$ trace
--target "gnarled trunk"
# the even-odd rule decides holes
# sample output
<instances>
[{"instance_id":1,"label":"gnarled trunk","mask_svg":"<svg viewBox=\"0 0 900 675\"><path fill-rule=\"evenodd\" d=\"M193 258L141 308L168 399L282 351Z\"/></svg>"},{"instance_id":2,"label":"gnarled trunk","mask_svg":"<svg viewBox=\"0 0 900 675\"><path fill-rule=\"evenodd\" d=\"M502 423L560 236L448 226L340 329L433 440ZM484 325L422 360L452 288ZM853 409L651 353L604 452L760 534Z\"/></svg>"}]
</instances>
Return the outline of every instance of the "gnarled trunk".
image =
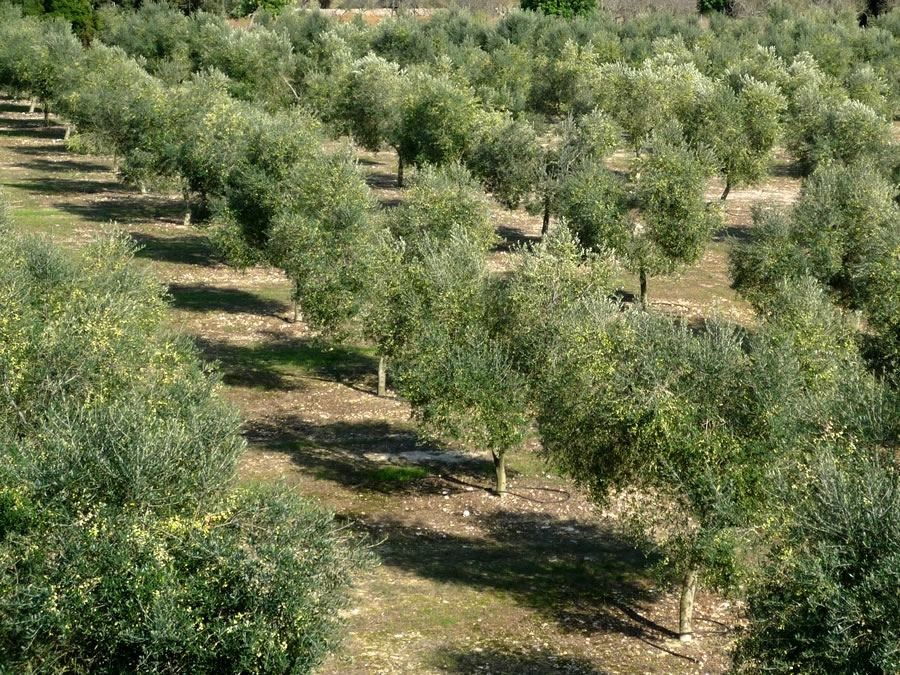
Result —
<instances>
[{"instance_id":1,"label":"gnarled trunk","mask_svg":"<svg viewBox=\"0 0 900 675\"><path fill-rule=\"evenodd\" d=\"M35 111L36 105L36 101L35 99L31 99L30 101L28 113L32 115Z\"/></svg>"},{"instance_id":2,"label":"gnarled trunk","mask_svg":"<svg viewBox=\"0 0 900 675\"><path fill-rule=\"evenodd\" d=\"M71 129L72 129L71 125L66 125L63 140L65 141L69 140L69 139L71 135Z\"/></svg>"},{"instance_id":3,"label":"gnarled trunk","mask_svg":"<svg viewBox=\"0 0 900 675\"><path fill-rule=\"evenodd\" d=\"M679 612L679 640L685 642L693 640L693 622L694 602L698 579L698 571L693 569L687 572L682 581L682 585Z\"/></svg>"},{"instance_id":4,"label":"gnarled trunk","mask_svg":"<svg viewBox=\"0 0 900 675\"><path fill-rule=\"evenodd\" d=\"M492 456L495 469L495 492L499 497L503 497L506 492L506 478L505 455L492 451Z\"/></svg>"},{"instance_id":5,"label":"gnarled trunk","mask_svg":"<svg viewBox=\"0 0 900 675\"><path fill-rule=\"evenodd\" d=\"M50 113L49 106L46 101L42 103L44 118L44 126L46 127L50 126L50 119L49 117Z\"/></svg>"},{"instance_id":6,"label":"gnarled trunk","mask_svg":"<svg viewBox=\"0 0 900 675\"><path fill-rule=\"evenodd\" d=\"M378 372L377 394L380 398L386 396L387 359L385 355L381 355L379 359Z\"/></svg>"}]
</instances>

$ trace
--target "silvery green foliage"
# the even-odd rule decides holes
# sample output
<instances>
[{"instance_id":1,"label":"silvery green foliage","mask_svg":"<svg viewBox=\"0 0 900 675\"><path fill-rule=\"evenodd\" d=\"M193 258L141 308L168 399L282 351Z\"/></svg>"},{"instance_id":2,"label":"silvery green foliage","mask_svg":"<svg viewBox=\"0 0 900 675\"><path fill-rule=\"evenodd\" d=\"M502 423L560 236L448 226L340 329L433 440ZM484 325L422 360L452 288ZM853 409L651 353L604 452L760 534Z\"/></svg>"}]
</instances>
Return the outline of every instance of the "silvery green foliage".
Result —
<instances>
[{"instance_id":1,"label":"silvery green foliage","mask_svg":"<svg viewBox=\"0 0 900 675\"><path fill-rule=\"evenodd\" d=\"M235 412L219 397L218 380L202 363L192 343L170 333L163 290L132 258L134 247L122 236L103 237L73 257L40 240L19 237L0 221L0 252L5 262L0 275L0 663L24 672L48 668L80 672L263 671L310 672L335 645L350 576L364 559L354 538L335 525L332 517L284 489L233 487L236 462L244 446Z\"/></svg>"}]
</instances>

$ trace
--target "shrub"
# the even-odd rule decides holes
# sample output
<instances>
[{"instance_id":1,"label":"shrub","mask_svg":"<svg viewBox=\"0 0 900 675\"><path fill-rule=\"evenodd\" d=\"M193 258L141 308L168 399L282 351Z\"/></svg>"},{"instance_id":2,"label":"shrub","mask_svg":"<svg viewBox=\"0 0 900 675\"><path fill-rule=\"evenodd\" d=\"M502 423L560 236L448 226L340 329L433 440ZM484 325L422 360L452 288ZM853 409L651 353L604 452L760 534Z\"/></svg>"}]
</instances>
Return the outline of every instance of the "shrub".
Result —
<instances>
[{"instance_id":1,"label":"shrub","mask_svg":"<svg viewBox=\"0 0 900 675\"><path fill-rule=\"evenodd\" d=\"M200 362L193 345L169 332L161 286L131 260L134 248L121 236L104 237L77 256L65 255L42 241L13 236L0 217L0 390L0 665L15 672L308 672L333 647L349 574L365 559L359 548L331 517L282 489L232 489L238 454L244 447L235 413L217 394L217 381Z\"/></svg>"},{"instance_id":2,"label":"shrub","mask_svg":"<svg viewBox=\"0 0 900 675\"><path fill-rule=\"evenodd\" d=\"M596 10L597 4L596 0L521 0L520 6L524 10L539 11L545 14L565 17L569 18L590 13Z\"/></svg>"},{"instance_id":3,"label":"shrub","mask_svg":"<svg viewBox=\"0 0 900 675\"><path fill-rule=\"evenodd\" d=\"M860 456L858 450L849 456L843 447L814 462L804 479L805 491L783 485L789 506L789 526L764 565L759 581L747 600L749 625L737 651L737 666L743 672L897 672L900 667L900 534L900 471L892 457Z\"/></svg>"},{"instance_id":4,"label":"shrub","mask_svg":"<svg viewBox=\"0 0 900 675\"><path fill-rule=\"evenodd\" d=\"M286 491L245 488L206 510L161 518L150 510L86 507L74 521L45 511L24 533L9 528L10 510L0 499L0 521L8 523L0 551L0 661L17 671L41 670L52 661L55 670L82 672L309 672L333 646L348 577L362 559L348 534L335 526L331 517ZM20 522L28 512L19 505L17 516Z\"/></svg>"}]
</instances>

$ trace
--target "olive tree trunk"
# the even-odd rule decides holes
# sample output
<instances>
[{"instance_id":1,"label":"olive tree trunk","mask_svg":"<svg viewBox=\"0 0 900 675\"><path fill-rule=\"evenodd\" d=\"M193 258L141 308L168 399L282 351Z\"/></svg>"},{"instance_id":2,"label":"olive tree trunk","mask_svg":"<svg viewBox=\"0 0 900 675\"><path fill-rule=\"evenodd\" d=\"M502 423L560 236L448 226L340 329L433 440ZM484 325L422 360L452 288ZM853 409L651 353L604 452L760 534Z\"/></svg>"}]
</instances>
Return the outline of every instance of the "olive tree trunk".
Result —
<instances>
[{"instance_id":1,"label":"olive tree trunk","mask_svg":"<svg viewBox=\"0 0 900 675\"><path fill-rule=\"evenodd\" d=\"M387 361L386 356L382 355L379 357L378 372L377 394L380 398L386 396Z\"/></svg>"},{"instance_id":2,"label":"olive tree trunk","mask_svg":"<svg viewBox=\"0 0 900 675\"><path fill-rule=\"evenodd\" d=\"M726 200L731 190L731 184L730 180L726 179L726 182L724 190L720 198L722 202Z\"/></svg>"},{"instance_id":3,"label":"olive tree trunk","mask_svg":"<svg viewBox=\"0 0 900 675\"><path fill-rule=\"evenodd\" d=\"M50 113L49 106L46 101L42 102L44 121L44 126L46 127L50 126L50 119L49 117Z\"/></svg>"},{"instance_id":4,"label":"olive tree trunk","mask_svg":"<svg viewBox=\"0 0 900 675\"><path fill-rule=\"evenodd\" d=\"M507 490L506 477L505 453L498 454L496 451L492 451L492 456L496 475L495 492L499 497L503 497Z\"/></svg>"},{"instance_id":5,"label":"olive tree trunk","mask_svg":"<svg viewBox=\"0 0 900 675\"><path fill-rule=\"evenodd\" d=\"M184 226L190 226L192 218L190 198L190 194L188 190L184 189L182 193L185 211L183 221Z\"/></svg>"},{"instance_id":6,"label":"olive tree trunk","mask_svg":"<svg viewBox=\"0 0 900 675\"><path fill-rule=\"evenodd\" d=\"M640 302L643 309L646 309L648 300L647 295L647 276L646 269L642 267L639 272L640 296Z\"/></svg>"},{"instance_id":7,"label":"olive tree trunk","mask_svg":"<svg viewBox=\"0 0 900 675\"><path fill-rule=\"evenodd\" d=\"M71 135L71 129L72 129L71 125L66 125L63 140L68 141Z\"/></svg>"},{"instance_id":8,"label":"olive tree trunk","mask_svg":"<svg viewBox=\"0 0 900 675\"><path fill-rule=\"evenodd\" d=\"M687 572L682 581L682 585L679 612L679 640L683 642L690 642L693 638L693 622L694 602L698 579L698 574L697 570L693 569Z\"/></svg>"},{"instance_id":9,"label":"olive tree trunk","mask_svg":"<svg viewBox=\"0 0 900 675\"><path fill-rule=\"evenodd\" d=\"M397 153L398 157L397 180L397 187L402 188L404 184L404 159L401 153L398 151Z\"/></svg>"},{"instance_id":10,"label":"olive tree trunk","mask_svg":"<svg viewBox=\"0 0 900 675\"><path fill-rule=\"evenodd\" d=\"M30 100L28 113L32 115L35 111L36 105L36 100L32 98Z\"/></svg>"},{"instance_id":11,"label":"olive tree trunk","mask_svg":"<svg viewBox=\"0 0 900 675\"><path fill-rule=\"evenodd\" d=\"M541 234L543 238L549 230L550 218L550 201L549 197L544 200L543 218Z\"/></svg>"}]
</instances>

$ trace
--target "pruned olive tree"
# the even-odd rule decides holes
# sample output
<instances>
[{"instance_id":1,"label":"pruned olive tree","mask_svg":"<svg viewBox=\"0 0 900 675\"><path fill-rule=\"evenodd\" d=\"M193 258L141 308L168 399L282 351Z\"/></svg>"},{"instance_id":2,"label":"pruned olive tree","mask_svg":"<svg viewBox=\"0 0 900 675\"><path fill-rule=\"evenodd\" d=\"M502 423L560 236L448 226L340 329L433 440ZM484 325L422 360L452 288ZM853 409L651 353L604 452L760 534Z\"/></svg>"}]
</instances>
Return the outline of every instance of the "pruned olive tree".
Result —
<instances>
[{"instance_id":1,"label":"pruned olive tree","mask_svg":"<svg viewBox=\"0 0 900 675\"><path fill-rule=\"evenodd\" d=\"M691 123L684 127L690 143L711 149L718 172L724 176L725 186L721 197L724 202L733 187L758 183L767 175L775 145L781 132L781 117L786 107L786 101L775 85L761 83L746 75L738 80L736 91L724 82L715 82L701 89Z\"/></svg>"},{"instance_id":2,"label":"pruned olive tree","mask_svg":"<svg viewBox=\"0 0 900 675\"><path fill-rule=\"evenodd\" d=\"M440 165L462 160L473 142L480 120L484 114L471 90L443 73L432 73L419 69L407 71L404 79L396 141L399 157L398 184L402 184L402 167L406 162L419 166L426 164Z\"/></svg>"},{"instance_id":3,"label":"pruned olive tree","mask_svg":"<svg viewBox=\"0 0 900 675\"><path fill-rule=\"evenodd\" d=\"M516 369L503 341L492 332L491 299L494 287L487 269L484 244L462 230L456 230L447 238L425 236L417 243L415 256L398 271L402 276L393 298L394 318L392 323L397 333L394 346L398 390L411 404L414 415L427 431L440 438L456 440L471 450L488 450L491 454L495 471L495 492L501 496L506 492L506 454L522 444L529 425L526 382Z\"/></svg>"},{"instance_id":4,"label":"pruned olive tree","mask_svg":"<svg viewBox=\"0 0 900 675\"><path fill-rule=\"evenodd\" d=\"M654 135L649 151L642 156L628 184L611 171L596 163L585 163L563 182L559 194L559 210L567 227L575 233L586 248L609 251L639 275L641 305L647 306L647 282L650 274L668 274L698 261L720 220L719 211L704 201L705 182L711 171L709 158L688 147L675 128Z\"/></svg>"}]
</instances>

